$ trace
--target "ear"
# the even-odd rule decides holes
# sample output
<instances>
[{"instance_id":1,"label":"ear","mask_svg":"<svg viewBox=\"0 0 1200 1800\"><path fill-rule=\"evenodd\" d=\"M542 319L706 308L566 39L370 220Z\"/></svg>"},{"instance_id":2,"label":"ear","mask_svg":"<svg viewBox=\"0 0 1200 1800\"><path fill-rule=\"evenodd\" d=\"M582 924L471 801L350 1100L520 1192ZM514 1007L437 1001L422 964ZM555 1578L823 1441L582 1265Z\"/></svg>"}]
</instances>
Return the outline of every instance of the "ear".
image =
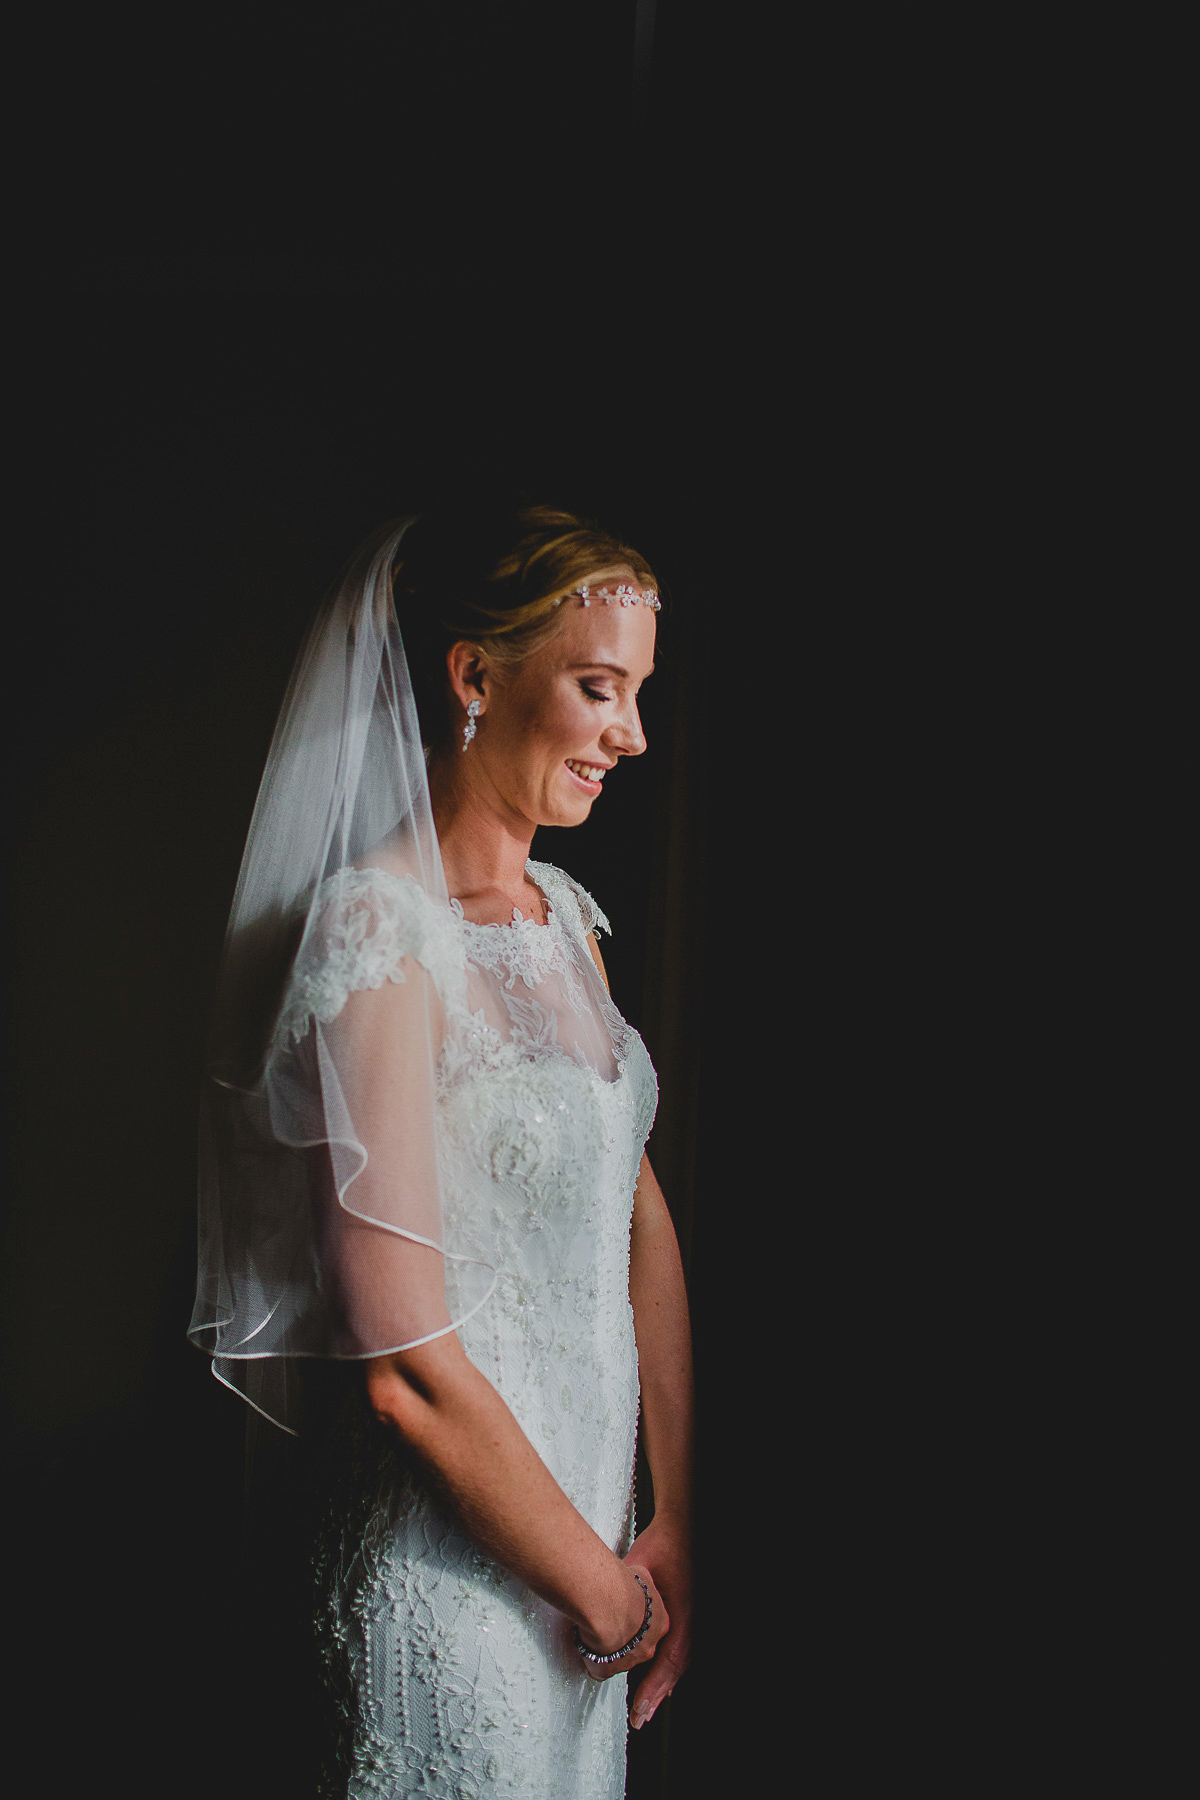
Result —
<instances>
[{"instance_id":1,"label":"ear","mask_svg":"<svg viewBox=\"0 0 1200 1800\"><path fill-rule=\"evenodd\" d=\"M491 669L486 657L479 647L464 641L455 643L447 653L446 664L451 688L460 706L465 710L470 700L482 701L481 713L485 709L491 680Z\"/></svg>"}]
</instances>

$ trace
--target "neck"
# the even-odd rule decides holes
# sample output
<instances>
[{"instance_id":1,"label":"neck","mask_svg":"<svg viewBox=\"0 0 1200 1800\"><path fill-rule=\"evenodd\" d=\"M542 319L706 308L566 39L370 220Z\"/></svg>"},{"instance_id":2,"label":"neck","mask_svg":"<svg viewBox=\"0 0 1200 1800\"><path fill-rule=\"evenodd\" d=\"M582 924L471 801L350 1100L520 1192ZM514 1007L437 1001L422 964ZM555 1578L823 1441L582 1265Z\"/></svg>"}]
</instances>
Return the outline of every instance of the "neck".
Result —
<instances>
[{"instance_id":1,"label":"neck","mask_svg":"<svg viewBox=\"0 0 1200 1800\"><path fill-rule=\"evenodd\" d=\"M526 887L525 867L536 827L514 813L488 786L471 780L467 771L460 770L449 755L432 758L428 775L432 808L449 893L464 902L475 896L499 895L515 901Z\"/></svg>"}]
</instances>

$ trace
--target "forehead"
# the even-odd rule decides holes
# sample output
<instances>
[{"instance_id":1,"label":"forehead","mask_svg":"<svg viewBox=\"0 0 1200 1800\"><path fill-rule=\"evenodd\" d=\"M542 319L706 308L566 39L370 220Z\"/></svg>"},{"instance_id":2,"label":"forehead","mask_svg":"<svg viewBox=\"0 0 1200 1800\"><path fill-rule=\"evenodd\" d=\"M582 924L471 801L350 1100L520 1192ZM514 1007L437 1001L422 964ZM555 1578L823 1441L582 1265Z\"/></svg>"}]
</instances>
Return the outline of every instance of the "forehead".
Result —
<instances>
[{"instance_id":1,"label":"forehead","mask_svg":"<svg viewBox=\"0 0 1200 1800\"><path fill-rule=\"evenodd\" d=\"M656 634L656 619L652 610L641 605L624 606L618 602L609 604L595 599L587 607L573 595L564 602L560 610L561 626L546 647L560 666L605 662L623 668L638 682L652 671ZM631 579L627 572L621 579Z\"/></svg>"}]
</instances>

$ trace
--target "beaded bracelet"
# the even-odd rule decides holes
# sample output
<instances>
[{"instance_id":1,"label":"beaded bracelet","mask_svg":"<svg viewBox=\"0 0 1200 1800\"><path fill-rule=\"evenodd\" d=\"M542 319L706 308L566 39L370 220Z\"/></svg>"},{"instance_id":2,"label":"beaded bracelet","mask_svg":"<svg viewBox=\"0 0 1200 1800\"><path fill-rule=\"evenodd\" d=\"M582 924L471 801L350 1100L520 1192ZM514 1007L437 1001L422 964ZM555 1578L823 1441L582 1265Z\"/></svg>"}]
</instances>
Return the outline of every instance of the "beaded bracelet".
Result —
<instances>
[{"instance_id":1,"label":"beaded bracelet","mask_svg":"<svg viewBox=\"0 0 1200 1800\"><path fill-rule=\"evenodd\" d=\"M620 1660L630 1653L640 1642L649 1628L652 1614L652 1601L649 1589L636 1572L630 1571L646 1596L645 1613L642 1625L633 1637L623 1646L612 1652L604 1654L591 1650L583 1644L577 1626L575 1630L575 1641L580 1654L590 1663L596 1666L610 1665Z\"/></svg>"}]
</instances>

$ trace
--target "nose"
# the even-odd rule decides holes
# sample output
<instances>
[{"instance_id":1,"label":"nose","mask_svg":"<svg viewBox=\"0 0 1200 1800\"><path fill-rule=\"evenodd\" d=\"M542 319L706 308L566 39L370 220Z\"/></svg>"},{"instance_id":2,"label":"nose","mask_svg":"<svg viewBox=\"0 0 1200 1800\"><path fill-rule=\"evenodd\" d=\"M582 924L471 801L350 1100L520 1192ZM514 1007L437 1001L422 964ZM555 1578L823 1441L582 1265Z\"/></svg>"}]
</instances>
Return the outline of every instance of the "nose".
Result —
<instances>
[{"instance_id":1,"label":"nose","mask_svg":"<svg viewBox=\"0 0 1200 1800\"><path fill-rule=\"evenodd\" d=\"M600 739L601 743L620 754L640 755L647 749L647 742L643 732L639 712L635 700L631 697L620 711L610 722Z\"/></svg>"}]
</instances>

